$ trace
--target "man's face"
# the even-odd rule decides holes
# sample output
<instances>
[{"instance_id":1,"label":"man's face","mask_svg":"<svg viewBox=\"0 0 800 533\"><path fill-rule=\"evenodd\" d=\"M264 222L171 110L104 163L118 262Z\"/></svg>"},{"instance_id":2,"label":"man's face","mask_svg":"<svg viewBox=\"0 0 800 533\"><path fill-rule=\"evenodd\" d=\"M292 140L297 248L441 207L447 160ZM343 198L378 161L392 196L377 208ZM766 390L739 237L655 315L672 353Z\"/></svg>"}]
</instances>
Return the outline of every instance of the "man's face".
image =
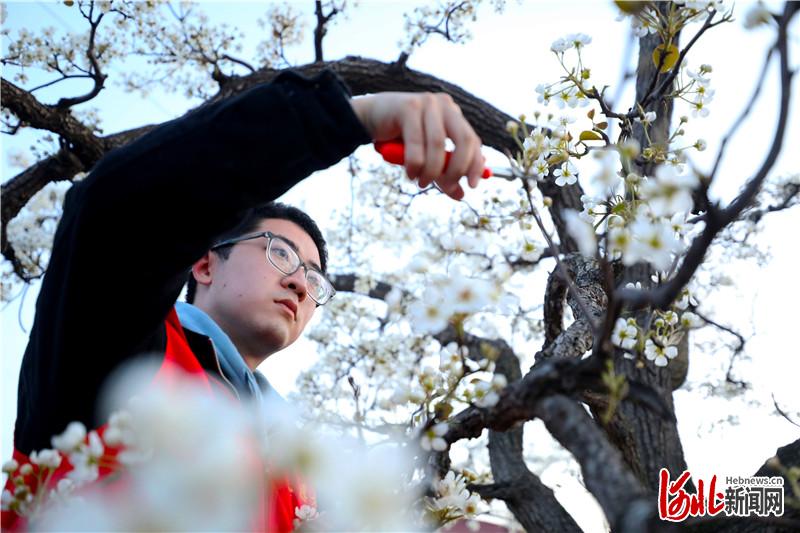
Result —
<instances>
[{"instance_id":1,"label":"man's face","mask_svg":"<svg viewBox=\"0 0 800 533\"><path fill-rule=\"evenodd\" d=\"M281 273L266 259L267 238L257 238L237 243L231 247L229 256L225 261L214 252L209 255L208 269L210 281L205 296L198 303L218 324L228 335L248 362L253 358L261 359L289 345L297 339L314 313L317 304L308 296L305 271L302 267L289 276ZM270 232L294 244L301 261L316 268L320 266L319 252L312 238L297 224L283 219L264 219L253 232Z\"/></svg>"}]
</instances>

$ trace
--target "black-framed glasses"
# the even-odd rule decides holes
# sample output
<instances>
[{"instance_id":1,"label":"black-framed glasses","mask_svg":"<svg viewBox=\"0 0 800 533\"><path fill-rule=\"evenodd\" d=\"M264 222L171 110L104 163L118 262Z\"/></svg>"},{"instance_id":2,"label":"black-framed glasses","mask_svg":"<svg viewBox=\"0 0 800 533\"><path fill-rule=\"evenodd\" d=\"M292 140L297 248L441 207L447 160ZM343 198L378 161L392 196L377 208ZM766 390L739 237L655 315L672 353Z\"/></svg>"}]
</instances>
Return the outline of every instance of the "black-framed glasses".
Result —
<instances>
[{"instance_id":1,"label":"black-framed glasses","mask_svg":"<svg viewBox=\"0 0 800 533\"><path fill-rule=\"evenodd\" d=\"M336 293L332 283L318 269L303 262L291 244L284 238L268 231L245 235L220 242L214 245L211 250L229 246L244 241L259 238L266 238L268 242L266 252L267 260L280 272L285 275L294 274L299 268L303 267L308 288L307 293L316 304L321 306L328 302Z\"/></svg>"}]
</instances>

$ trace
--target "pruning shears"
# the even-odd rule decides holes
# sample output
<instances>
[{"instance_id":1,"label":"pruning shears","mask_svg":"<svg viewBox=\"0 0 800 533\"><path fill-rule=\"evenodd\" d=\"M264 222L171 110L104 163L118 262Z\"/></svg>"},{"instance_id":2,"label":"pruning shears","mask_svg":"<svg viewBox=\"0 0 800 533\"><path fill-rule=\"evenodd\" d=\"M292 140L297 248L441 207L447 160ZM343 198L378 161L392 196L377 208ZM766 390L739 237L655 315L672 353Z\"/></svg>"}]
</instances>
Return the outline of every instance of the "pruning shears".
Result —
<instances>
[{"instance_id":1,"label":"pruning shears","mask_svg":"<svg viewBox=\"0 0 800 533\"><path fill-rule=\"evenodd\" d=\"M383 158L386 162L399 165L404 164L405 153L405 147L402 141L398 140L393 140L389 141L379 141L374 143L374 148ZM442 171L444 173L452 155L452 151L445 151L444 165ZM481 177L486 180L493 175L491 168L484 168Z\"/></svg>"}]
</instances>

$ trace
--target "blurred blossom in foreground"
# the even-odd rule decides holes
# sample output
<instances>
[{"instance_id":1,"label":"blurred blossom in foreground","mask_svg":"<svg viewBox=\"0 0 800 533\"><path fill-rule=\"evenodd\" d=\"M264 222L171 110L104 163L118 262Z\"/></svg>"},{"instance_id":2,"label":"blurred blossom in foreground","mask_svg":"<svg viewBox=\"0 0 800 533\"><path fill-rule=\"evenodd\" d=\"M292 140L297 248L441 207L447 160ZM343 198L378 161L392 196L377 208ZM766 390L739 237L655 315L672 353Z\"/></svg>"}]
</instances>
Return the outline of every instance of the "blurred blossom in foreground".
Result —
<instances>
[{"instance_id":1,"label":"blurred blossom in foreground","mask_svg":"<svg viewBox=\"0 0 800 533\"><path fill-rule=\"evenodd\" d=\"M387 442L371 449L359 442L323 434L300 424L298 415L284 402L269 402L258 409L242 405L220 393L213 393L197 380L174 374L168 383L152 381L153 367L130 367L114 387L109 397L119 400L138 390L137 395L122 403L112 400L114 423L108 425L112 440L126 444L120 472L72 491L65 484L49 493L46 506L31 524L34 529L53 530L241 531L254 529L259 512L264 512L265 488L273 480L289 477L302 480L305 503L296 509L296 526L305 531L356 530L414 530L421 517L414 504L422 496L412 488L413 460L400 443ZM53 442L62 451L80 449L82 454L100 454L97 433L89 433L89 448L81 446L87 433L81 424L73 424ZM56 454L55 450L46 450L37 455Z\"/></svg>"}]
</instances>

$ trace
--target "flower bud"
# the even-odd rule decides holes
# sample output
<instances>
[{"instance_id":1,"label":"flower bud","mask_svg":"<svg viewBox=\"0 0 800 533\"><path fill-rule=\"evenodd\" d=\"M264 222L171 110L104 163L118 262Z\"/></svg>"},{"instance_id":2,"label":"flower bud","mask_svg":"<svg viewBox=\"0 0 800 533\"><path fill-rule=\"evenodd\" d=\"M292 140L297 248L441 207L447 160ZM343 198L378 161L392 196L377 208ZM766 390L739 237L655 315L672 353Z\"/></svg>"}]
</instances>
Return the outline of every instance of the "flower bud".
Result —
<instances>
[{"instance_id":1,"label":"flower bud","mask_svg":"<svg viewBox=\"0 0 800 533\"><path fill-rule=\"evenodd\" d=\"M19 467L18 462L13 459L12 459L5 462L2 467L2 472L10 475L12 473Z\"/></svg>"},{"instance_id":2,"label":"flower bud","mask_svg":"<svg viewBox=\"0 0 800 533\"><path fill-rule=\"evenodd\" d=\"M641 176L635 173L629 173L626 177L625 179L628 184L635 185L641 182Z\"/></svg>"},{"instance_id":3,"label":"flower bud","mask_svg":"<svg viewBox=\"0 0 800 533\"><path fill-rule=\"evenodd\" d=\"M622 156L629 159L633 159L637 157L640 153L641 149L639 142L634 139L628 139L619 146L620 152Z\"/></svg>"}]
</instances>

